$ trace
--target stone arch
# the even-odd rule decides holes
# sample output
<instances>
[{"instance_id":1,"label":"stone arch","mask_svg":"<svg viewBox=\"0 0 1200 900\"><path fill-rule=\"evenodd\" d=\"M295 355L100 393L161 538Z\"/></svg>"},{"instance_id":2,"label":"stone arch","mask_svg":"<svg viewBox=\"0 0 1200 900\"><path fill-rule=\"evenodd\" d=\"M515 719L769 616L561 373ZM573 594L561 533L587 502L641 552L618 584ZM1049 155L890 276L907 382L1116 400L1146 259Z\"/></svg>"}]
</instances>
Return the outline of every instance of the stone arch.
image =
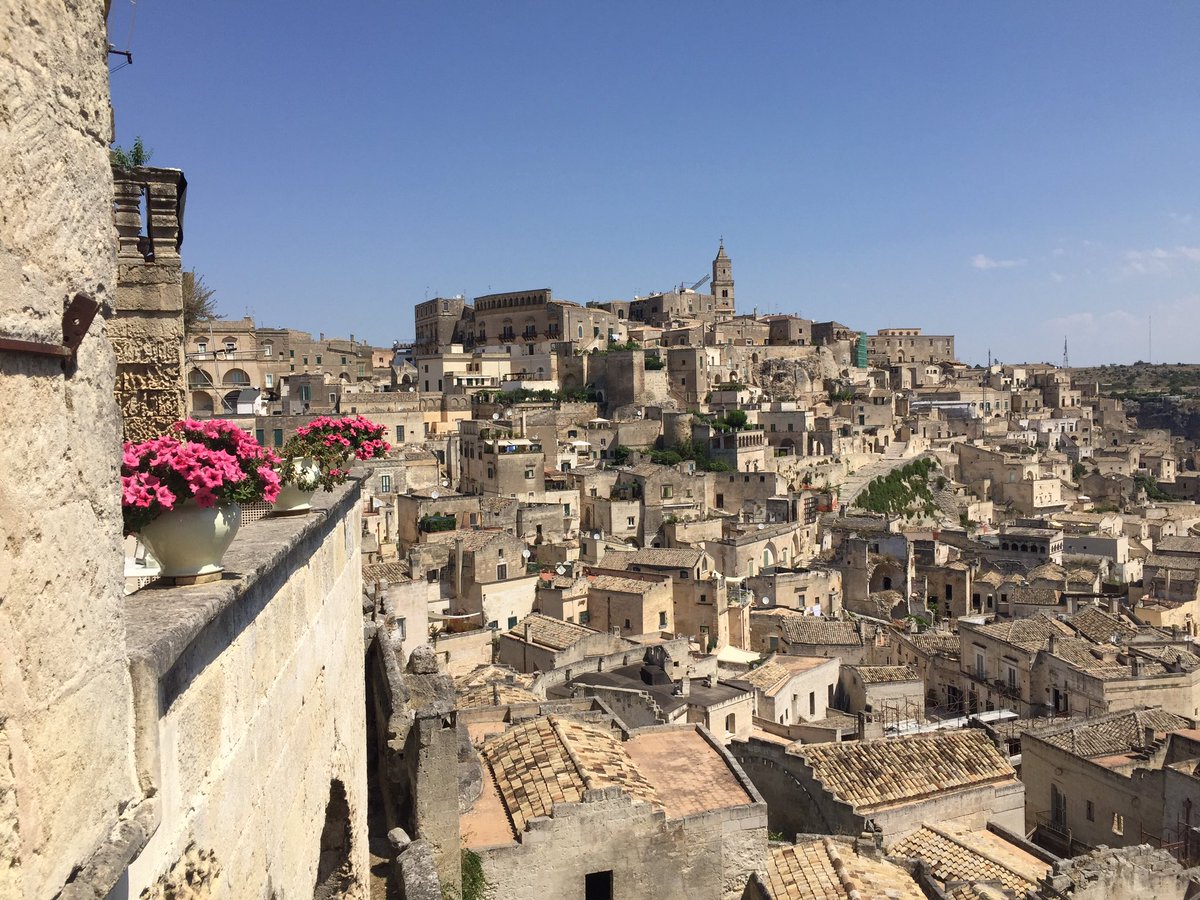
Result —
<instances>
[{"instance_id":1,"label":"stone arch","mask_svg":"<svg viewBox=\"0 0 1200 900\"><path fill-rule=\"evenodd\" d=\"M222 378L222 385L237 385L246 387L250 387L250 379L248 374L243 370L239 368L232 368L226 372Z\"/></svg>"},{"instance_id":2,"label":"stone arch","mask_svg":"<svg viewBox=\"0 0 1200 900\"><path fill-rule=\"evenodd\" d=\"M191 389L202 389L211 387L213 384L212 376L205 370L199 367L195 367L188 373L188 387Z\"/></svg>"},{"instance_id":3,"label":"stone arch","mask_svg":"<svg viewBox=\"0 0 1200 900\"><path fill-rule=\"evenodd\" d=\"M214 402L213 397L209 392L197 390L191 393L191 408L193 412L210 414L214 412Z\"/></svg>"},{"instance_id":4,"label":"stone arch","mask_svg":"<svg viewBox=\"0 0 1200 900\"><path fill-rule=\"evenodd\" d=\"M763 548L762 557L762 567L765 569L774 566L776 562L776 555L773 546L769 545Z\"/></svg>"},{"instance_id":5,"label":"stone arch","mask_svg":"<svg viewBox=\"0 0 1200 900\"><path fill-rule=\"evenodd\" d=\"M344 382L349 383L350 377L347 372L341 372L338 379Z\"/></svg>"},{"instance_id":6,"label":"stone arch","mask_svg":"<svg viewBox=\"0 0 1200 900\"><path fill-rule=\"evenodd\" d=\"M240 394L240 389L227 392L222 399L223 408L223 412L230 413L236 413L238 398Z\"/></svg>"}]
</instances>

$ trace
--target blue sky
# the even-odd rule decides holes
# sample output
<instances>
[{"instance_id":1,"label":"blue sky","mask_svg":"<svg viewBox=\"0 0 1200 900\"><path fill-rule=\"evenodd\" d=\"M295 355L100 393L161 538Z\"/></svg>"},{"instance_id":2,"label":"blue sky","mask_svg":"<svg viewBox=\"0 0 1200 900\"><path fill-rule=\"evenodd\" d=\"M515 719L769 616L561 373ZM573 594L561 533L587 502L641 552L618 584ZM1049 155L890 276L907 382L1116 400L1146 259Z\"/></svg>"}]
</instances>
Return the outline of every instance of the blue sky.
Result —
<instances>
[{"instance_id":1,"label":"blue sky","mask_svg":"<svg viewBox=\"0 0 1200 900\"><path fill-rule=\"evenodd\" d=\"M733 260L739 310L790 312L865 329L917 325L932 333L955 333L965 362L1059 360L1068 334L1073 364L1146 360L1151 317L1154 361L1200 361L1193 342L1200 298L1200 3L454 3L171 2L139 0L131 38L129 0L113 0L112 43L131 46L136 62L111 76L119 143L141 134L159 165L184 168L189 181L184 260L206 276L224 315L389 343L412 335L412 305L428 296L552 287L556 296L583 302L641 295L706 275L721 235Z\"/></svg>"}]
</instances>

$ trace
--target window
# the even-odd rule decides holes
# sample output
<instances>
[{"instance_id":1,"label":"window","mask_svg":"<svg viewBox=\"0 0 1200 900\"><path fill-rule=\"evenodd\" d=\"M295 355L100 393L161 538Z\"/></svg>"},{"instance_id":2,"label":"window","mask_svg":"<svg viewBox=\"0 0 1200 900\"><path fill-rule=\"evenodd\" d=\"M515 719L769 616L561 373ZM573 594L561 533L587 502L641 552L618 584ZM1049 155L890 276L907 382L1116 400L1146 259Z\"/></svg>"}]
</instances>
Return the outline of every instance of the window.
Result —
<instances>
[{"instance_id":1,"label":"window","mask_svg":"<svg viewBox=\"0 0 1200 900\"><path fill-rule=\"evenodd\" d=\"M661 489L661 499L671 499L673 496L673 485L663 485Z\"/></svg>"},{"instance_id":2,"label":"window","mask_svg":"<svg viewBox=\"0 0 1200 900\"><path fill-rule=\"evenodd\" d=\"M405 429L403 425L398 425L395 427L396 441L399 443L403 443L405 440Z\"/></svg>"},{"instance_id":3,"label":"window","mask_svg":"<svg viewBox=\"0 0 1200 900\"><path fill-rule=\"evenodd\" d=\"M347 357L343 355L343 356L340 357L340 362L342 366L348 365L347 364Z\"/></svg>"},{"instance_id":4,"label":"window","mask_svg":"<svg viewBox=\"0 0 1200 900\"><path fill-rule=\"evenodd\" d=\"M308 385L299 385L299 397L302 402L309 402L311 399L311 387Z\"/></svg>"},{"instance_id":5,"label":"window","mask_svg":"<svg viewBox=\"0 0 1200 900\"><path fill-rule=\"evenodd\" d=\"M284 442L282 429L273 429L273 445L276 447L281 447Z\"/></svg>"},{"instance_id":6,"label":"window","mask_svg":"<svg viewBox=\"0 0 1200 900\"><path fill-rule=\"evenodd\" d=\"M390 493L392 489L392 476L389 474L382 474L380 477L380 489L381 493Z\"/></svg>"},{"instance_id":7,"label":"window","mask_svg":"<svg viewBox=\"0 0 1200 900\"><path fill-rule=\"evenodd\" d=\"M295 357L295 353L294 349L289 349L289 358L294 359Z\"/></svg>"},{"instance_id":8,"label":"window","mask_svg":"<svg viewBox=\"0 0 1200 900\"><path fill-rule=\"evenodd\" d=\"M579 624L583 625L587 625L590 619L590 614L586 611L581 611L579 615Z\"/></svg>"},{"instance_id":9,"label":"window","mask_svg":"<svg viewBox=\"0 0 1200 900\"><path fill-rule=\"evenodd\" d=\"M725 729L727 733L732 734L736 733L736 715L732 713L725 717Z\"/></svg>"},{"instance_id":10,"label":"window","mask_svg":"<svg viewBox=\"0 0 1200 900\"><path fill-rule=\"evenodd\" d=\"M1112 823L1112 833L1116 835L1124 835L1124 819L1123 814L1118 813L1114 813Z\"/></svg>"},{"instance_id":11,"label":"window","mask_svg":"<svg viewBox=\"0 0 1200 900\"><path fill-rule=\"evenodd\" d=\"M360 378L365 376L365 363L360 363L357 367L357 373Z\"/></svg>"},{"instance_id":12,"label":"window","mask_svg":"<svg viewBox=\"0 0 1200 900\"><path fill-rule=\"evenodd\" d=\"M316 365L319 365L318 366L322 364L322 358L319 354L315 357L316 359Z\"/></svg>"},{"instance_id":13,"label":"window","mask_svg":"<svg viewBox=\"0 0 1200 900\"><path fill-rule=\"evenodd\" d=\"M815 717L815 708L816 704L815 697L815 692L809 692L809 717Z\"/></svg>"},{"instance_id":14,"label":"window","mask_svg":"<svg viewBox=\"0 0 1200 900\"><path fill-rule=\"evenodd\" d=\"M635 518L630 515L627 519L627 527L634 527L635 523Z\"/></svg>"},{"instance_id":15,"label":"window","mask_svg":"<svg viewBox=\"0 0 1200 900\"><path fill-rule=\"evenodd\" d=\"M1092 800L1086 800L1086 817L1088 821L1093 822L1095 821L1094 816L1094 805Z\"/></svg>"},{"instance_id":16,"label":"window","mask_svg":"<svg viewBox=\"0 0 1200 900\"><path fill-rule=\"evenodd\" d=\"M630 619L626 618L624 621L624 628L627 630L631 629L631 624Z\"/></svg>"},{"instance_id":17,"label":"window","mask_svg":"<svg viewBox=\"0 0 1200 900\"><path fill-rule=\"evenodd\" d=\"M262 345L263 355L265 357L271 357L273 354L273 344L269 342Z\"/></svg>"},{"instance_id":18,"label":"window","mask_svg":"<svg viewBox=\"0 0 1200 900\"><path fill-rule=\"evenodd\" d=\"M224 349L228 352L232 352L236 351L236 341L231 338L227 338L224 342Z\"/></svg>"},{"instance_id":19,"label":"window","mask_svg":"<svg viewBox=\"0 0 1200 900\"><path fill-rule=\"evenodd\" d=\"M306 366L310 363L308 363L308 358L309 357L305 356L302 359L302 364Z\"/></svg>"},{"instance_id":20,"label":"window","mask_svg":"<svg viewBox=\"0 0 1200 900\"><path fill-rule=\"evenodd\" d=\"M266 373L264 383L266 388L274 388L274 377L273 373Z\"/></svg>"},{"instance_id":21,"label":"window","mask_svg":"<svg viewBox=\"0 0 1200 900\"><path fill-rule=\"evenodd\" d=\"M265 445L265 433L264 429L255 429L255 438L257 442L261 445Z\"/></svg>"},{"instance_id":22,"label":"window","mask_svg":"<svg viewBox=\"0 0 1200 900\"><path fill-rule=\"evenodd\" d=\"M200 353L202 354L207 353L208 346L206 341L199 341L197 345L199 354Z\"/></svg>"},{"instance_id":23,"label":"window","mask_svg":"<svg viewBox=\"0 0 1200 900\"><path fill-rule=\"evenodd\" d=\"M524 469L524 477L526 480L530 480L534 478L534 469L530 468Z\"/></svg>"},{"instance_id":24,"label":"window","mask_svg":"<svg viewBox=\"0 0 1200 900\"><path fill-rule=\"evenodd\" d=\"M498 563L496 570L496 576L497 580L505 580L507 577L507 563Z\"/></svg>"},{"instance_id":25,"label":"window","mask_svg":"<svg viewBox=\"0 0 1200 900\"><path fill-rule=\"evenodd\" d=\"M330 405L334 405L336 402L338 396L334 393L329 393L328 397Z\"/></svg>"},{"instance_id":26,"label":"window","mask_svg":"<svg viewBox=\"0 0 1200 900\"><path fill-rule=\"evenodd\" d=\"M985 658L983 652L977 651L975 655L975 673L977 678L984 678L986 673L985 662Z\"/></svg>"},{"instance_id":27,"label":"window","mask_svg":"<svg viewBox=\"0 0 1200 900\"><path fill-rule=\"evenodd\" d=\"M518 618L515 616L509 616L507 626L509 630L515 628L518 622Z\"/></svg>"},{"instance_id":28,"label":"window","mask_svg":"<svg viewBox=\"0 0 1200 900\"><path fill-rule=\"evenodd\" d=\"M708 603L707 593L701 593L699 596L699 603L705 604ZM702 630L706 630L704 626L702 626Z\"/></svg>"},{"instance_id":29,"label":"window","mask_svg":"<svg viewBox=\"0 0 1200 900\"><path fill-rule=\"evenodd\" d=\"M667 628L667 613L664 611L659 611L659 628Z\"/></svg>"}]
</instances>

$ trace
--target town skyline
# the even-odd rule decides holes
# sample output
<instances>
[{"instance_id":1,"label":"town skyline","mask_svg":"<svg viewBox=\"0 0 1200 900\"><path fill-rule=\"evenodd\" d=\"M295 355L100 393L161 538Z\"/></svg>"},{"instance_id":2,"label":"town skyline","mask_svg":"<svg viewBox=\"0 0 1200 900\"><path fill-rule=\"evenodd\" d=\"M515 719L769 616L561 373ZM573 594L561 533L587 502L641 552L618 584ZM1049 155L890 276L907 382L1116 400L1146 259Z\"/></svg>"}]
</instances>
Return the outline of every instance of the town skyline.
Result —
<instances>
[{"instance_id":1,"label":"town skyline","mask_svg":"<svg viewBox=\"0 0 1200 900\"><path fill-rule=\"evenodd\" d=\"M417 6L405 14L375 5L332 18L301 8L279 24L269 7L142 8L130 32L126 5L114 6L114 44L129 34L135 62L112 74L120 144L142 135L160 166L180 166L210 189L192 201L188 264L206 275L223 314L328 331L333 307L343 329L381 344L404 338L413 305L435 295L475 295L545 286L575 301L625 299L697 280L721 235L738 265L743 308L843 321L864 331L912 325L958 335L963 361L1060 361L1064 335L1078 364L1190 361L1186 329L1200 307L1200 181L1192 163L1200 143L1189 91L1200 70L1186 39L1200 25L1194 8L1067 4L1051 9L958 10L935 4L902 10L766 10L730 16L723 6L700 6L685 14L617 6L600 13L520 5L501 18ZM164 111L155 94L168 76L176 103Z\"/></svg>"}]
</instances>

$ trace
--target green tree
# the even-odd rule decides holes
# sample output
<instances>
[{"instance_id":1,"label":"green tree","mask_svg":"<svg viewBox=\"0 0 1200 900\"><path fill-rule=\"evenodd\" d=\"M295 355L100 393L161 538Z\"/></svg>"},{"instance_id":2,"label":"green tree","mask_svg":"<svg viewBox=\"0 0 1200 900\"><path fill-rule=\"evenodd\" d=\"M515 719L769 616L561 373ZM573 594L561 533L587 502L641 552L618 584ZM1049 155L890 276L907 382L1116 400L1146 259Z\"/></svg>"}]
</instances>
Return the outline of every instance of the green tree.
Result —
<instances>
[{"instance_id":1,"label":"green tree","mask_svg":"<svg viewBox=\"0 0 1200 900\"><path fill-rule=\"evenodd\" d=\"M134 140L132 147L127 150L115 144L110 150L110 157L112 165L125 171L129 171L147 164L153 155L153 151L146 149L141 137L137 136Z\"/></svg>"},{"instance_id":2,"label":"green tree","mask_svg":"<svg viewBox=\"0 0 1200 900\"><path fill-rule=\"evenodd\" d=\"M205 285L203 274L197 274L194 269L183 273L182 282L184 317L185 330L191 330L196 323L217 318L215 303L212 298L216 290Z\"/></svg>"},{"instance_id":3,"label":"green tree","mask_svg":"<svg viewBox=\"0 0 1200 900\"><path fill-rule=\"evenodd\" d=\"M745 427L748 420L747 413L739 409L727 411L724 416L724 422L729 426L735 430L739 430Z\"/></svg>"}]
</instances>

